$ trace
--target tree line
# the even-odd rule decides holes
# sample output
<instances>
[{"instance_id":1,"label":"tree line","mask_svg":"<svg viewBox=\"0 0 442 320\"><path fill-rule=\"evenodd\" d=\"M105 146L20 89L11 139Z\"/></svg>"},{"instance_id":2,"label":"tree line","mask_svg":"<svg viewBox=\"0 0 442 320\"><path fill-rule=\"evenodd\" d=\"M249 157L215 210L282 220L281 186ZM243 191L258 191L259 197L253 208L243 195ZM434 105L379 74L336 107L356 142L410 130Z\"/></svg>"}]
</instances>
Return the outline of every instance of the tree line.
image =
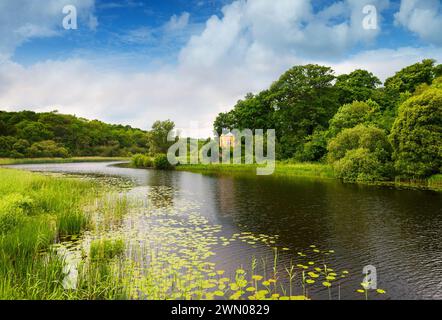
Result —
<instances>
[{"instance_id":1,"label":"tree line","mask_svg":"<svg viewBox=\"0 0 442 320\"><path fill-rule=\"evenodd\" d=\"M118 156L129 156L136 153L146 153L149 148L149 138L147 132L127 126L107 124L97 120L88 120L71 115L60 114L56 111L43 113L38 113L30 111L12 112L0 111L0 157L16 158L33 157L31 158L47 157L94 156L103 156L107 157Z\"/></svg>"},{"instance_id":2,"label":"tree line","mask_svg":"<svg viewBox=\"0 0 442 320\"><path fill-rule=\"evenodd\" d=\"M219 114L214 123L215 130L220 134L225 130L238 129L276 129L277 137L277 157L280 161L289 159L300 162L327 162L332 164L338 177L348 181L369 181L390 180L396 177L409 178L425 178L441 172L442 164L442 65L437 65L434 60L427 59L402 69L383 83L377 76L365 70L356 70L351 73L337 76L330 67L315 65L295 66L286 72L266 90L255 94L250 93L237 103L230 112Z\"/></svg>"}]
</instances>

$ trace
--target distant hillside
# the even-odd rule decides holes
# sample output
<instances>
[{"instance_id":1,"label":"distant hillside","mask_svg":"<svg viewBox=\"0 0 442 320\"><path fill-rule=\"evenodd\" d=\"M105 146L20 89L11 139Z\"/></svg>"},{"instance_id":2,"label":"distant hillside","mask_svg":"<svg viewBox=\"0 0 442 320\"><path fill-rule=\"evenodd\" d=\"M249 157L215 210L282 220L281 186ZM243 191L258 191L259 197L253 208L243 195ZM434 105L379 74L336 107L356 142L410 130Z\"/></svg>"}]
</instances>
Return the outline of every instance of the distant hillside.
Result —
<instances>
[{"instance_id":1,"label":"distant hillside","mask_svg":"<svg viewBox=\"0 0 442 320\"><path fill-rule=\"evenodd\" d=\"M47 113L36 113L31 111L13 112L0 111L0 157L11 157L15 158L32 157L58 157L81 156L127 156L137 153L146 153L148 149L148 141L147 132L127 126L107 124L97 120L89 120L70 115L60 114L56 111Z\"/></svg>"}]
</instances>

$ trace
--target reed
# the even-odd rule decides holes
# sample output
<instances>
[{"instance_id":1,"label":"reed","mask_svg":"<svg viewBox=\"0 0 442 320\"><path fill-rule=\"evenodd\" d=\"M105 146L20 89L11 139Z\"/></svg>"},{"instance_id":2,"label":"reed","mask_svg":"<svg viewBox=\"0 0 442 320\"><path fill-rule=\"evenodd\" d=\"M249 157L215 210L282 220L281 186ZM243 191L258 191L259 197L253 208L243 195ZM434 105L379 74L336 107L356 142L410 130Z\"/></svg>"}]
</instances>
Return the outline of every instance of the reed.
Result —
<instances>
[{"instance_id":1,"label":"reed","mask_svg":"<svg viewBox=\"0 0 442 320\"><path fill-rule=\"evenodd\" d=\"M0 299L60 299L66 296L62 286L63 272L63 261L49 249L59 237L65 235L77 235L85 229L88 223L88 216L82 209L98 192L94 183L72 179L50 177L32 173L8 169L0 169Z\"/></svg>"}]
</instances>

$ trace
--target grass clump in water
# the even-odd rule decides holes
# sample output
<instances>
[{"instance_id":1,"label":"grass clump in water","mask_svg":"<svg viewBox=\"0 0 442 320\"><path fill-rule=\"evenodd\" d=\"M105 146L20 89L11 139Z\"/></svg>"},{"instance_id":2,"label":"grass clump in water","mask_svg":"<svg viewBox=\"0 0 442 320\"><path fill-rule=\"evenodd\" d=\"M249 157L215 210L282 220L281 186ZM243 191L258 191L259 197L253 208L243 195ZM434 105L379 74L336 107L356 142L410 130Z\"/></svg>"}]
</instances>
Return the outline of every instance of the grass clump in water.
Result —
<instances>
[{"instance_id":1,"label":"grass clump in water","mask_svg":"<svg viewBox=\"0 0 442 320\"><path fill-rule=\"evenodd\" d=\"M92 241L90 248L90 257L92 261L97 261L108 260L119 257L123 257L125 250L125 244L123 239L100 239Z\"/></svg>"}]
</instances>

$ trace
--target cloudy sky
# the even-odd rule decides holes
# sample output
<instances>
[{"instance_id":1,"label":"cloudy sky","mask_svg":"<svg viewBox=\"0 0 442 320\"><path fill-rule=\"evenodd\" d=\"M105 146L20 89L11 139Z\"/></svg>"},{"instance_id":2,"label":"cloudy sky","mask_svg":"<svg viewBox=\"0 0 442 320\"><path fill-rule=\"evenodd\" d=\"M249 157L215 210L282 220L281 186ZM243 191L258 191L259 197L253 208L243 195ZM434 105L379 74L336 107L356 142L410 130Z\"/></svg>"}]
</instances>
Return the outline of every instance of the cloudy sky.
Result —
<instances>
[{"instance_id":1,"label":"cloudy sky","mask_svg":"<svg viewBox=\"0 0 442 320\"><path fill-rule=\"evenodd\" d=\"M384 79L403 67L426 58L433 58L442 63L442 0L175 0L43 0L0 0L0 110L10 110L58 111L107 122L129 124L147 130L155 120L173 119L182 128L198 126L208 129L219 112L230 110L236 101L248 92L256 92L269 86L283 71L297 64L318 63L332 66L338 74L361 68L369 70ZM63 29L63 7L73 5L77 10L77 30ZM373 5L377 10L377 27L368 29L363 27L365 5Z\"/></svg>"}]
</instances>

